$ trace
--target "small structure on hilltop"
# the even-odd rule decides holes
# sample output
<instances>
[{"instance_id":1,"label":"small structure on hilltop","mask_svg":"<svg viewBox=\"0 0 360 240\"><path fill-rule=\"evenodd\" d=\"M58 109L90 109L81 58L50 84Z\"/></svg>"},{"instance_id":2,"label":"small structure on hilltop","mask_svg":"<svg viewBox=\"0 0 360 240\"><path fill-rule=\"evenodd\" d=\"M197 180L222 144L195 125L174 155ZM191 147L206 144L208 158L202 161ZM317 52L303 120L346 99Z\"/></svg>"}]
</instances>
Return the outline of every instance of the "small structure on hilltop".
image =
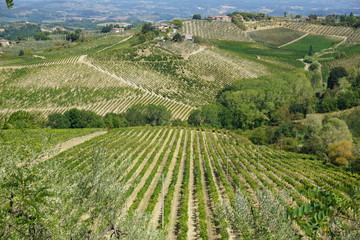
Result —
<instances>
[{"instance_id":1,"label":"small structure on hilltop","mask_svg":"<svg viewBox=\"0 0 360 240\"><path fill-rule=\"evenodd\" d=\"M166 32L169 30L167 29L173 28L171 29L176 29L176 25L172 23L161 23L156 25L155 24L155 28L160 31L162 32Z\"/></svg>"},{"instance_id":2,"label":"small structure on hilltop","mask_svg":"<svg viewBox=\"0 0 360 240\"><path fill-rule=\"evenodd\" d=\"M182 34L182 37L185 39L183 40L192 41L193 39L193 35L192 34L184 33L186 34Z\"/></svg>"},{"instance_id":3,"label":"small structure on hilltop","mask_svg":"<svg viewBox=\"0 0 360 240\"><path fill-rule=\"evenodd\" d=\"M0 42L1 46L9 46L10 44L8 40L4 39L0 39Z\"/></svg>"},{"instance_id":4,"label":"small structure on hilltop","mask_svg":"<svg viewBox=\"0 0 360 240\"><path fill-rule=\"evenodd\" d=\"M242 21L244 21L244 17L243 16L239 14L236 14L232 17L235 18L236 18Z\"/></svg>"},{"instance_id":5,"label":"small structure on hilltop","mask_svg":"<svg viewBox=\"0 0 360 240\"><path fill-rule=\"evenodd\" d=\"M66 29L61 26L56 26L52 28L51 27L51 31L66 31Z\"/></svg>"},{"instance_id":6,"label":"small structure on hilltop","mask_svg":"<svg viewBox=\"0 0 360 240\"><path fill-rule=\"evenodd\" d=\"M110 31L114 33L124 32L126 30L123 28L114 28Z\"/></svg>"},{"instance_id":7,"label":"small structure on hilltop","mask_svg":"<svg viewBox=\"0 0 360 240\"><path fill-rule=\"evenodd\" d=\"M217 15L215 16L211 16L207 17L210 18L216 21L231 22L231 17L230 17L226 15Z\"/></svg>"}]
</instances>

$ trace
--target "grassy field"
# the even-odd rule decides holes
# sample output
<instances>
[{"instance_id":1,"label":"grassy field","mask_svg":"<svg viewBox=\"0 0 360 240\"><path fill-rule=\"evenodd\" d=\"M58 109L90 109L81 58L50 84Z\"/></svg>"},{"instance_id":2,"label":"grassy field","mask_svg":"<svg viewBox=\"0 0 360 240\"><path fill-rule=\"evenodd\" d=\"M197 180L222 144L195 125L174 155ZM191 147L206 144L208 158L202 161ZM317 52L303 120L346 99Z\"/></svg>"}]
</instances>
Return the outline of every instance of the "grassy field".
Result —
<instances>
[{"instance_id":1,"label":"grassy field","mask_svg":"<svg viewBox=\"0 0 360 240\"><path fill-rule=\"evenodd\" d=\"M213 40L212 43L220 49L232 52L237 54L246 58L256 59L256 61L261 62L269 66L271 72L282 71L288 71L294 68L302 68L302 63L296 60L298 58L303 57L303 53L295 50L281 49L257 43L236 42L230 41L217 41ZM260 59L256 58L260 56Z\"/></svg>"},{"instance_id":2,"label":"grassy field","mask_svg":"<svg viewBox=\"0 0 360 240\"><path fill-rule=\"evenodd\" d=\"M255 146L242 141L239 136L225 132L177 128L128 128L113 131L84 143L36 166L34 170L41 173L43 185L48 186L56 192L56 206L63 211L53 211L47 218L47 223L57 227L51 232L60 238L64 236L73 237L86 233L90 229L94 236L106 232L110 222L116 226L125 214L145 213L149 216L147 224L151 227L156 228L161 226L161 195L162 183L159 179L163 173L164 179L164 230L169 239L221 239L236 238L248 231L252 231L250 225L241 229L236 228L235 224L221 217L216 209L221 204L231 208L237 199L235 192L240 192L249 206L261 210L263 202L259 191L268 191L271 196L276 196L283 191L287 191L278 200L281 208L303 204L313 199L306 189L316 186L335 192L342 198L346 198L340 186L355 186L360 184L360 178L357 174L352 175L336 167L328 166L310 156L277 151L264 147ZM271 234L279 234L277 225ZM288 229L296 235L297 229ZM270 222L263 222L264 226L269 226Z\"/></svg>"},{"instance_id":3,"label":"grassy field","mask_svg":"<svg viewBox=\"0 0 360 240\"><path fill-rule=\"evenodd\" d=\"M288 45L284 47L284 49L291 50L303 53L305 56L308 52L310 45L312 46L314 52L320 52L329 48L342 41L342 39L337 37L333 37L318 35L309 35L298 41Z\"/></svg>"}]
</instances>

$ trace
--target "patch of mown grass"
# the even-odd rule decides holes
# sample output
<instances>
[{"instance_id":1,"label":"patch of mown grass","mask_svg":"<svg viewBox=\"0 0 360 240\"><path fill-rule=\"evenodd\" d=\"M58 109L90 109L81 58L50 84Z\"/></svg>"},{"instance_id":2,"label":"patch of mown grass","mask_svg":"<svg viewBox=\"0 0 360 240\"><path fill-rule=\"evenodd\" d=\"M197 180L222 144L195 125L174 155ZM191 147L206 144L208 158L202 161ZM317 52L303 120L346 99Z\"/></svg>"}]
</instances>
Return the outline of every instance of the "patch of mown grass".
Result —
<instances>
[{"instance_id":1,"label":"patch of mown grass","mask_svg":"<svg viewBox=\"0 0 360 240\"><path fill-rule=\"evenodd\" d=\"M286 65L290 64L292 67L303 68L303 64L296 59L303 57L303 54L299 52L291 50L277 48L257 43L247 42L225 41L215 40L210 41L220 49L230 51L240 55L245 58L260 62L261 63L266 65L275 71L287 71L290 69L281 63L285 63ZM261 59L257 59L258 56ZM274 61L280 62L278 63L272 61ZM271 62L265 60L270 60Z\"/></svg>"},{"instance_id":2,"label":"patch of mown grass","mask_svg":"<svg viewBox=\"0 0 360 240\"><path fill-rule=\"evenodd\" d=\"M316 52L320 52L329 48L342 41L342 39L337 37L333 37L318 35L313 35L311 34L295 42L284 47L282 48L288 50L295 51L302 54L303 56L308 54L309 50L309 47L312 46L313 51Z\"/></svg>"}]
</instances>

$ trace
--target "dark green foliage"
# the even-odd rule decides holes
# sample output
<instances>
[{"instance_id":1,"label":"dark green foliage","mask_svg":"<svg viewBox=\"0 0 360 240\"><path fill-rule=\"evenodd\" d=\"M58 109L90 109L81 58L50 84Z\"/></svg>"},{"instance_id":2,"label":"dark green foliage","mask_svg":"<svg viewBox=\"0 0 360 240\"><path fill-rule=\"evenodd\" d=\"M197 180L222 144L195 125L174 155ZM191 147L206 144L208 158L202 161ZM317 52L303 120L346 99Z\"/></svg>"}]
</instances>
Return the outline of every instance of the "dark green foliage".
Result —
<instances>
[{"instance_id":1,"label":"dark green foliage","mask_svg":"<svg viewBox=\"0 0 360 240\"><path fill-rule=\"evenodd\" d=\"M21 49L19 52L19 56L23 56L25 54L24 50Z\"/></svg>"},{"instance_id":2,"label":"dark green foliage","mask_svg":"<svg viewBox=\"0 0 360 240\"><path fill-rule=\"evenodd\" d=\"M149 124L153 126L158 126L165 125L171 118L171 114L166 108L162 106L152 105L134 105L128 109L125 114L125 118L126 118L130 126L141 126L147 124Z\"/></svg>"},{"instance_id":3,"label":"dark green foliage","mask_svg":"<svg viewBox=\"0 0 360 240\"><path fill-rule=\"evenodd\" d=\"M106 33L111 32L114 26L111 24L109 25L103 26L101 29L101 33Z\"/></svg>"},{"instance_id":4,"label":"dark green foliage","mask_svg":"<svg viewBox=\"0 0 360 240\"><path fill-rule=\"evenodd\" d=\"M193 16L193 20L201 20L201 14L194 14Z\"/></svg>"},{"instance_id":5,"label":"dark green foliage","mask_svg":"<svg viewBox=\"0 0 360 240\"><path fill-rule=\"evenodd\" d=\"M360 191L360 187L351 188L347 187L342 190L349 195L349 199L344 199L331 191L315 188L307 190L307 195L312 202L288 210L287 215L289 219L298 220L308 236L317 240L319 235L325 236L327 235L333 238L338 234L340 236L346 232L350 238L341 238L344 239L352 239L350 236L355 237L357 231L353 224L355 224L359 221L359 211ZM351 212L350 217L346 217L346 222L352 224L345 228L341 227L345 224L340 222L343 221L343 211L345 210Z\"/></svg>"},{"instance_id":6,"label":"dark green foliage","mask_svg":"<svg viewBox=\"0 0 360 240\"><path fill-rule=\"evenodd\" d=\"M0 207L0 239L47 239L49 234L48 230L45 226L46 222L44 218L44 208L47 204L47 198L51 195L47 187L40 183L39 178L40 175L29 168L24 166L19 167L14 164L10 166L2 162L0 165L4 174L1 174L0 180L0 190L1 188L0 200L2 203ZM5 159L8 161L13 161L16 159Z\"/></svg>"},{"instance_id":7,"label":"dark green foliage","mask_svg":"<svg viewBox=\"0 0 360 240\"><path fill-rule=\"evenodd\" d=\"M123 114L109 113L107 113L103 118L104 122L106 126L106 127L113 128L118 128L127 127L128 125L128 123L126 119Z\"/></svg>"},{"instance_id":8,"label":"dark green foliage","mask_svg":"<svg viewBox=\"0 0 360 240\"><path fill-rule=\"evenodd\" d=\"M42 31L39 25L35 24L24 24L26 25L15 26L11 26L5 29L4 32L0 33L0 37L10 40L23 39L32 37L36 34Z\"/></svg>"},{"instance_id":9,"label":"dark green foliage","mask_svg":"<svg viewBox=\"0 0 360 240\"><path fill-rule=\"evenodd\" d=\"M181 28L182 26L182 21L177 19L175 19L170 23L173 23L176 27L177 28Z\"/></svg>"},{"instance_id":10,"label":"dark green foliage","mask_svg":"<svg viewBox=\"0 0 360 240\"><path fill-rule=\"evenodd\" d=\"M55 128L62 129L70 128L70 122L68 118L62 114L60 113L53 113L48 116L48 121L47 125L51 127L51 128Z\"/></svg>"},{"instance_id":11,"label":"dark green foliage","mask_svg":"<svg viewBox=\"0 0 360 240\"><path fill-rule=\"evenodd\" d=\"M101 117L95 113L90 111L84 110L79 110L74 108L65 112L64 115L68 120L70 124L70 128L100 128L105 126L105 125Z\"/></svg>"},{"instance_id":12,"label":"dark green foliage","mask_svg":"<svg viewBox=\"0 0 360 240\"><path fill-rule=\"evenodd\" d=\"M82 41L84 39L82 35L82 31L81 29L78 29L74 32L68 33L66 36L66 40L69 41L74 42L78 41Z\"/></svg>"},{"instance_id":13,"label":"dark green foliage","mask_svg":"<svg viewBox=\"0 0 360 240\"><path fill-rule=\"evenodd\" d=\"M146 34L147 33L155 30L155 27L150 23L145 23L142 27L141 32L142 34Z\"/></svg>"},{"instance_id":14,"label":"dark green foliage","mask_svg":"<svg viewBox=\"0 0 360 240\"><path fill-rule=\"evenodd\" d=\"M45 124L44 118L40 113L36 112L17 111L17 112L12 113L9 117L4 126L4 128L16 128L20 129L27 128L40 128L44 126Z\"/></svg>"},{"instance_id":15,"label":"dark green foliage","mask_svg":"<svg viewBox=\"0 0 360 240\"><path fill-rule=\"evenodd\" d=\"M311 44L309 47L308 54L309 56L313 56L313 48Z\"/></svg>"},{"instance_id":16,"label":"dark green foliage","mask_svg":"<svg viewBox=\"0 0 360 240\"><path fill-rule=\"evenodd\" d=\"M191 125L196 126L206 126L220 128L222 127L221 119L221 115L223 111L223 107L220 104L216 103L218 104L213 104L205 105L200 109L193 110L190 115L188 119L188 123Z\"/></svg>"},{"instance_id":17,"label":"dark green foliage","mask_svg":"<svg viewBox=\"0 0 360 240\"><path fill-rule=\"evenodd\" d=\"M14 4L13 1L14 0L5 0L6 4L8 8L12 8Z\"/></svg>"},{"instance_id":18,"label":"dark green foliage","mask_svg":"<svg viewBox=\"0 0 360 240\"><path fill-rule=\"evenodd\" d=\"M172 41L177 42L183 42L184 41L184 37L179 33L178 32L173 36Z\"/></svg>"},{"instance_id":19,"label":"dark green foliage","mask_svg":"<svg viewBox=\"0 0 360 240\"><path fill-rule=\"evenodd\" d=\"M45 32L38 32L40 33L36 33L34 36L35 40L39 41L42 40L50 40L51 38L49 37L49 33Z\"/></svg>"},{"instance_id":20,"label":"dark green foliage","mask_svg":"<svg viewBox=\"0 0 360 240\"><path fill-rule=\"evenodd\" d=\"M341 67L336 67L332 69L331 70L327 83L327 87L331 89L335 89L334 88L339 86L339 80L340 78L348 76L348 74L344 67L343 67L339 66Z\"/></svg>"}]
</instances>

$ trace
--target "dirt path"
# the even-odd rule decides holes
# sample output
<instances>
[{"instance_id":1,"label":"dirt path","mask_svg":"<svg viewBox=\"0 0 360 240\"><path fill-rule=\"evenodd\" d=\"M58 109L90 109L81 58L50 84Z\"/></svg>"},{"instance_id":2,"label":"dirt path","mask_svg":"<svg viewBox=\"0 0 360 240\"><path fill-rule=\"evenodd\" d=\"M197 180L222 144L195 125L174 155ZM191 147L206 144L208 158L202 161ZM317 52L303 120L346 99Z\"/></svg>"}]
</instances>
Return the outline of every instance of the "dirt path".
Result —
<instances>
[{"instance_id":1,"label":"dirt path","mask_svg":"<svg viewBox=\"0 0 360 240\"><path fill-rule=\"evenodd\" d=\"M303 38L304 38L310 34L308 33L307 33L302 36L289 42L282 45L277 48L281 48L285 46L289 45L302 39Z\"/></svg>"},{"instance_id":2,"label":"dirt path","mask_svg":"<svg viewBox=\"0 0 360 240\"><path fill-rule=\"evenodd\" d=\"M107 131L105 130L100 130L87 135L82 136L70 139L70 140L60 143L54 146L53 149L59 150L57 151L52 151L48 152L45 156L42 157L38 163L43 162L67 150L73 147L92 139L96 137L107 133Z\"/></svg>"},{"instance_id":3,"label":"dirt path","mask_svg":"<svg viewBox=\"0 0 360 240\"><path fill-rule=\"evenodd\" d=\"M187 148L186 147L188 143L188 132L186 129L185 133L186 132L184 144L181 161L179 168L179 175L176 183L174 187L175 188L174 195L171 205L172 206L171 210L170 215L168 230L168 235L167 239L169 240L176 239L175 230L177 219L178 210L180 206L179 204L180 202L180 196L181 186L183 181L184 175L184 167L186 159L186 152Z\"/></svg>"},{"instance_id":4,"label":"dirt path","mask_svg":"<svg viewBox=\"0 0 360 240\"><path fill-rule=\"evenodd\" d=\"M190 145L190 168L189 173L190 171L189 178L189 192L188 213L188 228L187 239L198 239L197 226L197 206L197 202L195 202L194 177L194 160L193 156L194 154L193 147L194 137L194 133L192 130L190 133L191 135L190 140L191 138Z\"/></svg>"},{"instance_id":5,"label":"dirt path","mask_svg":"<svg viewBox=\"0 0 360 240\"><path fill-rule=\"evenodd\" d=\"M171 183L173 172L175 168L176 162L178 159L181 143L184 134L184 130L181 130L180 133L176 147L174 151L174 154L171 161L172 161L169 167L169 169L167 173L165 182L164 187L165 188L164 192L164 196L166 196L168 192L169 188L169 186ZM161 215L162 205L161 197L159 197L159 199L156 204L152 213L152 217L150 221L150 226L152 226L156 228L158 224L159 216ZM174 208L174 205L171 206ZM181 174L180 172L179 175ZM140 210L140 205L139 208ZM175 218L176 220L176 215Z\"/></svg>"},{"instance_id":6,"label":"dirt path","mask_svg":"<svg viewBox=\"0 0 360 240\"><path fill-rule=\"evenodd\" d=\"M304 59L300 58L302 59L296 59L298 60L305 64L304 69L306 71L308 71L311 64L309 63L304 62Z\"/></svg>"}]
</instances>

